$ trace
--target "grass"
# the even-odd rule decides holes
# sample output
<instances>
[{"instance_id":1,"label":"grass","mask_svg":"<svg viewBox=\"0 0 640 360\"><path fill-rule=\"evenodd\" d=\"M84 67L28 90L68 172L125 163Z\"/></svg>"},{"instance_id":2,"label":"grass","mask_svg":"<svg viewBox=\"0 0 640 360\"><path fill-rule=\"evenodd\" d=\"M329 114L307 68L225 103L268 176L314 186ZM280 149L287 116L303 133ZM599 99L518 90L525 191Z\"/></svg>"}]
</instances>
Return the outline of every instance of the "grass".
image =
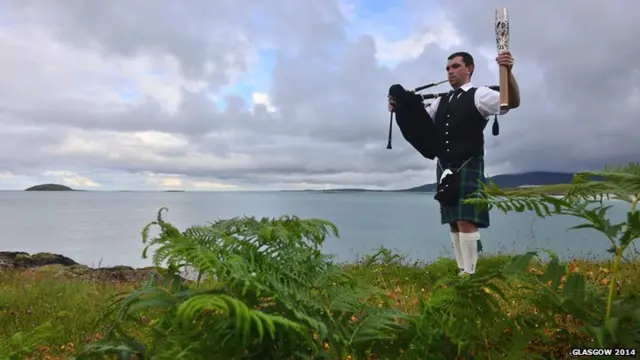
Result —
<instances>
[{"instance_id":1,"label":"grass","mask_svg":"<svg viewBox=\"0 0 640 360\"><path fill-rule=\"evenodd\" d=\"M101 319L108 307L108 299L124 292L131 292L142 283L102 283L83 279L60 276L60 269L55 266L46 266L29 270L0 272L0 338L9 338L17 332L27 333L50 321L60 326L60 330L35 345L36 352L30 354L30 359L65 359L77 354L85 344L102 340L111 322ZM395 308L410 314L418 314L420 301L430 297L438 280L455 272L455 264L452 260L444 258L429 264L410 263L383 251L383 258L374 262L361 261L343 266L347 272L387 294L393 300L388 303L380 301L377 306ZM569 265L569 271L584 274L588 282L604 294L606 286L610 280L609 262L601 262L590 260L576 260ZM569 322L564 325L547 328L542 332L539 341L549 347L552 353L564 353L572 346L559 334L584 332L578 324ZM640 308L640 283L632 280L640 278L640 261L634 260L623 264L619 270L619 278L624 284L621 288L620 296L635 300ZM482 256L479 262L479 271L504 265L511 257L507 255ZM509 313L535 312L534 308L528 306L523 302L514 300L508 303L502 302L502 311ZM141 317L137 325L128 329L144 338L150 318ZM544 266L539 263L533 263L528 270L533 273L544 271ZM507 298L518 299L517 289L505 289ZM352 320L357 321L357 313ZM559 336L554 340L554 333Z\"/></svg>"}]
</instances>

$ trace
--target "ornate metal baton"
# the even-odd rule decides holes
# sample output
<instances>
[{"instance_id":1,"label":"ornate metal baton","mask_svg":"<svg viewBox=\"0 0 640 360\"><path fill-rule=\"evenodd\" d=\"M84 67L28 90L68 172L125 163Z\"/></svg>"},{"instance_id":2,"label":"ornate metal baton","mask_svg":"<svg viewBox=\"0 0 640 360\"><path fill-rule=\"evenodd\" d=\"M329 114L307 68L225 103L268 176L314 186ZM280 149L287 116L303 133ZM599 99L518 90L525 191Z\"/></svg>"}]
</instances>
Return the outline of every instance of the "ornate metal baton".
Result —
<instances>
[{"instance_id":1,"label":"ornate metal baton","mask_svg":"<svg viewBox=\"0 0 640 360\"><path fill-rule=\"evenodd\" d=\"M496 42L498 54L508 51L509 41L509 25L508 12L506 8L496 9L495 18L495 26ZM500 104L500 109L509 109L508 94L508 70L506 66L500 66L499 71Z\"/></svg>"}]
</instances>

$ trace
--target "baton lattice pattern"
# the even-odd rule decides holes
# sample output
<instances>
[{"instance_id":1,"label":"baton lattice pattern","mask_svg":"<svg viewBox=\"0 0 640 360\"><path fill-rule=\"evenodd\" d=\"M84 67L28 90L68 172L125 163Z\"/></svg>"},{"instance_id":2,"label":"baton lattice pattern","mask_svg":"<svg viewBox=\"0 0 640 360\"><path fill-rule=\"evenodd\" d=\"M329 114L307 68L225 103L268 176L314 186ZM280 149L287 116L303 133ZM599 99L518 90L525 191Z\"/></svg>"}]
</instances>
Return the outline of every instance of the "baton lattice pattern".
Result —
<instances>
[{"instance_id":1,"label":"baton lattice pattern","mask_svg":"<svg viewBox=\"0 0 640 360\"><path fill-rule=\"evenodd\" d=\"M496 21L495 26L496 42L498 53L508 51L509 39L509 21Z\"/></svg>"}]
</instances>

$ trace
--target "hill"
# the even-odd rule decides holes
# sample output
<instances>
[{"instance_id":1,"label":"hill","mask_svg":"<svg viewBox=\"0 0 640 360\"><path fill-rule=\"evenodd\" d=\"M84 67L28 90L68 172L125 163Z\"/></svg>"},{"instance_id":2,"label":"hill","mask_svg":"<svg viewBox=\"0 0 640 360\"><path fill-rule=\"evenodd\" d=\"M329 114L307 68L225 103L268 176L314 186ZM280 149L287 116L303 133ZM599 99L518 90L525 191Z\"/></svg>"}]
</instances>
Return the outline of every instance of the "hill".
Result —
<instances>
[{"instance_id":1,"label":"hill","mask_svg":"<svg viewBox=\"0 0 640 360\"><path fill-rule=\"evenodd\" d=\"M512 188L524 186L543 185L547 185L566 184L570 183L575 173L544 172L540 171L538 172L530 172L515 174L506 174L493 176L491 179L499 188ZM407 189L399 190L403 192L436 192L436 183L431 183Z\"/></svg>"},{"instance_id":2,"label":"hill","mask_svg":"<svg viewBox=\"0 0 640 360\"><path fill-rule=\"evenodd\" d=\"M499 188L507 189L530 186L544 186L548 191L555 192L563 192L566 184L570 183L575 173L546 172L542 171L535 172L529 172L513 174L504 174L491 177L491 179ZM351 193L374 192L436 192L436 182L407 189L393 190L373 190L352 188L352 189L345 188L341 189L319 190L295 190L294 192L302 191L307 192L336 193Z\"/></svg>"},{"instance_id":3,"label":"hill","mask_svg":"<svg viewBox=\"0 0 640 360\"><path fill-rule=\"evenodd\" d=\"M67 186L58 184L42 184L40 185L33 186L31 187L24 190L26 191L74 191L73 189Z\"/></svg>"}]
</instances>

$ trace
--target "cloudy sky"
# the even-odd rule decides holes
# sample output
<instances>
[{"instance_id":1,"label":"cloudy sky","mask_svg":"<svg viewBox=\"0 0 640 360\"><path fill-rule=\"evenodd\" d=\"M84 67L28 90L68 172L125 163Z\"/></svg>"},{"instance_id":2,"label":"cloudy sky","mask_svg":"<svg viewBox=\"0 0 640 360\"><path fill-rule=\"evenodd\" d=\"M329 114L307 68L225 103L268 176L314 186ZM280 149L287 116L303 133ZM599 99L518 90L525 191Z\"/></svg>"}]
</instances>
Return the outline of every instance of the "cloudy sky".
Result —
<instances>
[{"instance_id":1,"label":"cloudy sky","mask_svg":"<svg viewBox=\"0 0 640 360\"><path fill-rule=\"evenodd\" d=\"M388 119L385 96L390 85L398 82L409 88L445 79L446 55L459 50L469 51L476 57L475 85L498 84L493 9L505 6L510 10L512 51L522 95L522 106L501 118L501 136L495 137L486 129L488 175L535 170L570 171L601 167L607 163L636 160L640 151L640 49L635 38L640 31L640 2L631 0L583 1L459 0L455 1L311 0L196 0L184 1L120 0L100 1L0 0L0 189L21 189L42 182L64 183L75 188L103 190L120 189L255 190L340 187L403 188L434 181L434 163L424 159L406 144L396 126L393 150L386 150ZM447 84L435 89L448 91Z\"/></svg>"}]
</instances>

